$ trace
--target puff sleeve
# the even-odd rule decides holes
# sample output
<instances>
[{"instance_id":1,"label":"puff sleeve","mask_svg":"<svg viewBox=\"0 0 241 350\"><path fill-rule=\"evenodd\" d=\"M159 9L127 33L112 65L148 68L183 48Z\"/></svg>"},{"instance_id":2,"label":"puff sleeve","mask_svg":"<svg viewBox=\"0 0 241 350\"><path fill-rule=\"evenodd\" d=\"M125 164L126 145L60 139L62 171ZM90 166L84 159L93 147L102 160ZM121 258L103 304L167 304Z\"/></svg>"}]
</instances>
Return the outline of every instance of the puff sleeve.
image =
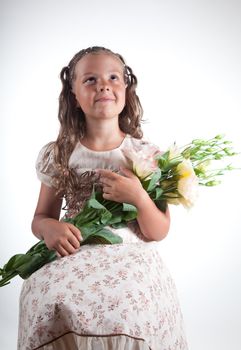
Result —
<instances>
[{"instance_id":1,"label":"puff sleeve","mask_svg":"<svg viewBox=\"0 0 241 350\"><path fill-rule=\"evenodd\" d=\"M57 174L57 170L54 161L54 144L52 143L48 143L47 145L43 146L38 155L37 158L35 165L37 176L37 177L41 182L49 187L54 187L53 184L53 176Z\"/></svg>"}]
</instances>

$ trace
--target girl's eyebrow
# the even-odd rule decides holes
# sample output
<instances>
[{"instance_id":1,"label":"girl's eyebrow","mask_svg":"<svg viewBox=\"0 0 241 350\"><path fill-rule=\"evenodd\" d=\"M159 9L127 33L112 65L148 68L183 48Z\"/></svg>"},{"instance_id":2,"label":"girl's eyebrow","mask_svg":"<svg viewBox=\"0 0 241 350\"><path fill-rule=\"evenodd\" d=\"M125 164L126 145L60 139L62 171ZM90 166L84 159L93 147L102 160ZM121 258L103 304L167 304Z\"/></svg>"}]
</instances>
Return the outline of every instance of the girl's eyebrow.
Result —
<instances>
[{"instance_id":1,"label":"girl's eyebrow","mask_svg":"<svg viewBox=\"0 0 241 350\"><path fill-rule=\"evenodd\" d=\"M94 74L98 75L98 73L91 72L87 72L87 73L82 74L82 77L90 75L96 75ZM111 70L107 72L108 74L110 73L114 74L112 73L123 73L121 71L115 70Z\"/></svg>"},{"instance_id":2,"label":"girl's eyebrow","mask_svg":"<svg viewBox=\"0 0 241 350\"><path fill-rule=\"evenodd\" d=\"M82 77L93 74L96 74L92 72L88 72L81 75L84 76Z\"/></svg>"}]
</instances>

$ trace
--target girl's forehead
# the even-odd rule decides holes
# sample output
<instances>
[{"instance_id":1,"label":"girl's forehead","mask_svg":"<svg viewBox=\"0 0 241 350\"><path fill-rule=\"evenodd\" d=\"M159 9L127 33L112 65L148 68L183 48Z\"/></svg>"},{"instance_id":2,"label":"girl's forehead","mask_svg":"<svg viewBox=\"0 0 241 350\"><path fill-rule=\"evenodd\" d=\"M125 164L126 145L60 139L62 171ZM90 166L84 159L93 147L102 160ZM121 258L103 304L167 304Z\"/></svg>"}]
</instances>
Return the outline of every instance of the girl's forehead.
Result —
<instances>
[{"instance_id":1,"label":"girl's forehead","mask_svg":"<svg viewBox=\"0 0 241 350\"><path fill-rule=\"evenodd\" d=\"M113 71L118 71L123 72L124 68L124 65L118 57L112 54L106 53L89 53L78 61L75 68L75 73L80 74L85 74L89 72L99 72L104 70Z\"/></svg>"}]
</instances>

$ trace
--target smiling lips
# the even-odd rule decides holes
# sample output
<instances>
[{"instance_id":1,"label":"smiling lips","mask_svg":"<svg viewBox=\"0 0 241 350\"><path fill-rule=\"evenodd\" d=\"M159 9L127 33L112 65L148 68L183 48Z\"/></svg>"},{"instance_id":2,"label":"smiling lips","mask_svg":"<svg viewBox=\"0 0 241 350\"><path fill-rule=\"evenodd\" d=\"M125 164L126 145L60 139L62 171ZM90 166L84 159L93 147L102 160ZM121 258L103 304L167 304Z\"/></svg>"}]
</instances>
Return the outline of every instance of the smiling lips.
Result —
<instances>
[{"instance_id":1,"label":"smiling lips","mask_svg":"<svg viewBox=\"0 0 241 350\"><path fill-rule=\"evenodd\" d=\"M115 99L110 97L103 97L98 99L97 98L96 102L108 102L115 101Z\"/></svg>"}]
</instances>

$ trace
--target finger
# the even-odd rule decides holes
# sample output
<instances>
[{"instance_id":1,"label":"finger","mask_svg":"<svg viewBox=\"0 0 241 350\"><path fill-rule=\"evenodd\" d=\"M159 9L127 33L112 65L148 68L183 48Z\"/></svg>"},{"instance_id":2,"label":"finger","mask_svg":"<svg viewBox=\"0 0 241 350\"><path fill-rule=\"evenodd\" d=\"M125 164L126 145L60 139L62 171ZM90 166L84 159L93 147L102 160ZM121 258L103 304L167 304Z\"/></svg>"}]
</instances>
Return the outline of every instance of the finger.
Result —
<instances>
[{"instance_id":1,"label":"finger","mask_svg":"<svg viewBox=\"0 0 241 350\"><path fill-rule=\"evenodd\" d=\"M121 169L121 173L127 177L132 178L136 177L134 173L129 169L125 168L121 168L120 171Z\"/></svg>"},{"instance_id":2,"label":"finger","mask_svg":"<svg viewBox=\"0 0 241 350\"><path fill-rule=\"evenodd\" d=\"M113 183L113 179L110 179L105 177L101 177L100 179L100 183L103 185L107 185L111 186Z\"/></svg>"},{"instance_id":3,"label":"finger","mask_svg":"<svg viewBox=\"0 0 241 350\"><path fill-rule=\"evenodd\" d=\"M107 193L103 193L103 198L108 200L112 200L112 195Z\"/></svg>"},{"instance_id":4,"label":"finger","mask_svg":"<svg viewBox=\"0 0 241 350\"><path fill-rule=\"evenodd\" d=\"M94 171L98 174L102 175L106 175L110 173L112 173L112 171L108 169L97 169Z\"/></svg>"},{"instance_id":5,"label":"finger","mask_svg":"<svg viewBox=\"0 0 241 350\"><path fill-rule=\"evenodd\" d=\"M76 252L76 248L74 248L74 247L67 239L63 244L62 242L62 247L69 253L67 254L72 254Z\"/></svg>"},{"instance_id":6,"label":"finger","mask_svg":"<svg viewBox=\"0 0 241 350\"><path fill-rule=\"evenodd\" d=\"M56 250L57 255L58 255L62 257L67 256L70 254L60 245Z\"/></svg>"},{"instance_id":7,"label":"finger","mask_svg":"<svg viewBox=\"0 0 241 350\"><path fill-rule=\"evenodd\" d=\"M103 193L107 194L111 194L112 193L112 189L109 185L108 187L104 186L103 189Z\"/></svg>"},{"instance_id":8,"label":"finger","mask_svg":"<svg viewBox=\"0 0 241 350\"><path fill-rule=\"evenodd\" d=\"M79 249L80 245L80 240L77 239L76 236L73 235L68 238L68 242L76 249Z\"/></svg>"},{"instance_id":9,"label":"finger","mask_svg":"<svg viewBox=\"0 0 241 350\"><path fill-rule=\"evenodd\" d=\"M72 233L73 233L75 237L76 237L78 241L82 241L83 239L80 231L77 227L72 224L68 223L68 226L71 232Z\"/></svg>"},{"instance_id":10,"label":"finger","mask_svg":"<svg viewBox=\"0 0 241 350\"><path fill-rule=\"evenodd\" d=\"M119 175L116 173L110 170L104 169L99 169L101 170L98 170L99 175L100 173L100 179L103 178L114 179L118 178Z\"/></svg>"}]
</instances>

